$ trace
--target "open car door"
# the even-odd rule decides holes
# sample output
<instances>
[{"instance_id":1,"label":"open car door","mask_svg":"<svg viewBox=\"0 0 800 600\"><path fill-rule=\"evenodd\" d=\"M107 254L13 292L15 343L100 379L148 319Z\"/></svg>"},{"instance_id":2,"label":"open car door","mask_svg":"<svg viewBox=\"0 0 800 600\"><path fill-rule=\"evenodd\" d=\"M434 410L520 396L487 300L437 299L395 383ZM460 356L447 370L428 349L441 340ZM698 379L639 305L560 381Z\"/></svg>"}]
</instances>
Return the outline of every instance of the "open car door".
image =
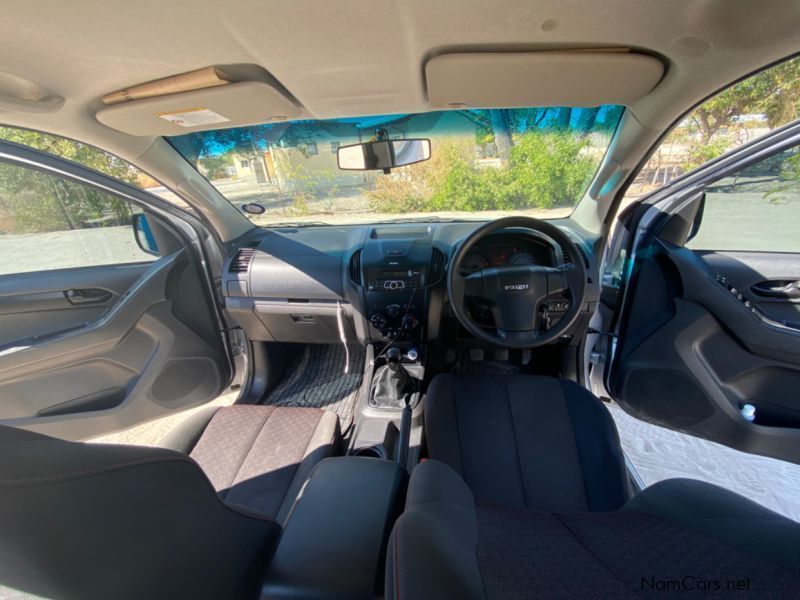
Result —
<instances>
[{"instance_id":1,"label":"open car door","mask_svg":"<svg viewBox=\"0 0 800 600\"><path fill-rule=\"evenodd\" d=\"M75 164L18 145L0 142L0 403L0 424L32 429L65 438L80 439L123 428L214 399L230 382L231 374L229 355L204 258L199 222L165 202L131 186Z\"/></svg>"},{"instance_id":2,"label":"open car door","mask_svg":"<svg viewBox=\"0 0 800 600\"><path fill-rule=\"evenodd\" d=\"M800 124L796 123L716 160L678 180L624 212L611 244L604 281L611 317L606 353L605 388L626 412L643 420L714 441L747 452L800 463L800 205Z\"/></svg>"}]
</instances>

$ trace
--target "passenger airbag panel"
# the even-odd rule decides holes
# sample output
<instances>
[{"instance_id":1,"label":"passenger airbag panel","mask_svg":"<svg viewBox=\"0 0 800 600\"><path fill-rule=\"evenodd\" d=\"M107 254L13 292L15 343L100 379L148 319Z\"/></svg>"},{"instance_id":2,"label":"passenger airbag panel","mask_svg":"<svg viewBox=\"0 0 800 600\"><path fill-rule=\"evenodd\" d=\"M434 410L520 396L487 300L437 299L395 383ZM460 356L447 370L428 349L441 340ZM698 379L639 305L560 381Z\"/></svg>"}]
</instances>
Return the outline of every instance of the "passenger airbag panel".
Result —
<instances>
[{"instance_id":1,"label":"passenger airbag panel","mask_svg":"<svg viewBox=\"0 0 800 600\"><path fill-rule=\"evenodd\" d=\"M296 298L312 300L339 300L343 298L341 263L341 257L321 254L293 256L282 258L259 252L254 259L250 271L250 296L257 298L282 298L287 299Z\"/></svg>"}]
</instances>

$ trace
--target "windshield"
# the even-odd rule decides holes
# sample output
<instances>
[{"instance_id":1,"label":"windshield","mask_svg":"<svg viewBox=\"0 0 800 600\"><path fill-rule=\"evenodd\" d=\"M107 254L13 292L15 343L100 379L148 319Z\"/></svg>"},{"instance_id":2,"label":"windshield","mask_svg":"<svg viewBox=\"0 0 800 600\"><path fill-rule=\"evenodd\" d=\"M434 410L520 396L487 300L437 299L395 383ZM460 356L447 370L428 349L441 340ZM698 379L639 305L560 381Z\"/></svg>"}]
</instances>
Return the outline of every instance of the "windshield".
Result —
<instances>
[{"instance_id":1,"label":"windshield","mask_svg":"<svg viewBox=\"0 0 800 600\"><path fill-rule=\"evenodd\" d=\"M456 110L415 114L320 120L306 120L192 133L169 138L174 147L236 207L256 203L265 209L261 214L244 213L258 225L364 223L409 220L489 219L517 213L542 218L567 217L586 191L604 155L623 112L621 105L586 109L557 107L491 110ZM379 129L385 129L391 139L426 138L431 140L431 160L393 169L388 175L380 171L340 171L336 160L339 147L374 140Z\"/></svg>"}]
</instances>

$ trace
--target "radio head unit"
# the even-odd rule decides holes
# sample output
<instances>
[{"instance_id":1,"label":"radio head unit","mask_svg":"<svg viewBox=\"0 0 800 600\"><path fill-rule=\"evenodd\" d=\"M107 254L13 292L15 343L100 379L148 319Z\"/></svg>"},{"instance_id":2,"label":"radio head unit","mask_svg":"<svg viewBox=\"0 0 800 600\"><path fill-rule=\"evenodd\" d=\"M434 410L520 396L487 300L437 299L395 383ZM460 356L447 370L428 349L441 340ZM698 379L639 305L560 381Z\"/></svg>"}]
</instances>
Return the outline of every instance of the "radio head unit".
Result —
<instances>
[{"instance_id":1,"label":"radio head unit","mask_svg":"<svg viewBox=\"0 0 800 600\"><path fill-rule=\"evenodd\" d=\"M367 282L367 290L370 292L398 292L422 289L423 283L423 269L370 269L368 273Z\"/></svg>"}]
</instances>

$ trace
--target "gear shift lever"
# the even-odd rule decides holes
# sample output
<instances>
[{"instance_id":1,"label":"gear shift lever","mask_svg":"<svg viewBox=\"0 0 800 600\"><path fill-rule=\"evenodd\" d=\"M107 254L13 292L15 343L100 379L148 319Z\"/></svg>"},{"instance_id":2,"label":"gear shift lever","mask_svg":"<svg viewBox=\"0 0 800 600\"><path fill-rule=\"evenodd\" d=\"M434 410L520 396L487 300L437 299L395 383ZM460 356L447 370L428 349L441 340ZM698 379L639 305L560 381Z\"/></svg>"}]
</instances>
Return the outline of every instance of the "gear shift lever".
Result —
<instances>
[{"instance_id":1,"label":"gear shift lever","mask_svg":"<svg viewBox=\"0 0 800 600\"><path fill-rule=\"evenodd\" d=\"M403 366L401 365L402 351L398 348L392 347L387 350L386 355L387 364L392 371L397 371Z\"/></svg>"},{"instance_id":2,"label":"gear shift lever","mask_svg":"<svg viewBox=\"0 0 800 600\"><path fill-rule=\"evenodd\" d=\"M370 400L370 405L377 407L402 409L405 405L405 398L409 391L411 377L401 363L402 352L399 348L391 347L385 353L387 364L379 367L375 374L372 384Z\"/></svg>"}]
</instances>

